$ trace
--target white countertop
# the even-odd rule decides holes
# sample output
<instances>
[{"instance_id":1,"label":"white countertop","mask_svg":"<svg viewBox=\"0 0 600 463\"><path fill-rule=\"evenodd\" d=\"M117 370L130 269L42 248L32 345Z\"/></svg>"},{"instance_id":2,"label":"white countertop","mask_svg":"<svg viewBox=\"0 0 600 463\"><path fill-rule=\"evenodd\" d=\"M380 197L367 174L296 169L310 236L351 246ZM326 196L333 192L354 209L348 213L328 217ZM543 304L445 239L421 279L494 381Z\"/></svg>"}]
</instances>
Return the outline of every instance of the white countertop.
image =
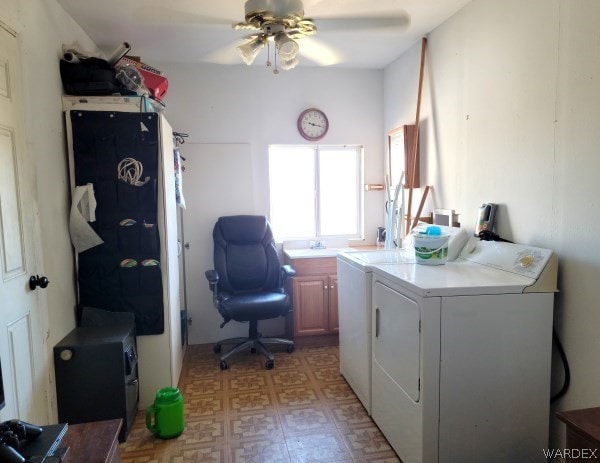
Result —
<instances>
[{"instance_id":1,"label":"white countertop","mask_svg":"<svg viewBox=\"0 0 600 463\"><path fill-rule=\"evenodd\" d=\"M349 252L357 250L349 247L343 247L341 248L322 248L312 249L308 248L304 249L286 249L283 251L286 256L291 259L316 258L332 257L336 257L340 252Z\"/></svg>"},{"instance_id":2,"label":"white countertop","mask_svg":"<svg viewBox=\"0 0 600 463\"><path fill-rule=\"evenodd\" d=\"M397 284L424 297L494 294L522 293L526 287L534 284L536 280L528 277L485 266L459 258L443 265L401 264L392 265L370 264L369 268L374 273L391 280Z\"/></svg>"}]
</instances>

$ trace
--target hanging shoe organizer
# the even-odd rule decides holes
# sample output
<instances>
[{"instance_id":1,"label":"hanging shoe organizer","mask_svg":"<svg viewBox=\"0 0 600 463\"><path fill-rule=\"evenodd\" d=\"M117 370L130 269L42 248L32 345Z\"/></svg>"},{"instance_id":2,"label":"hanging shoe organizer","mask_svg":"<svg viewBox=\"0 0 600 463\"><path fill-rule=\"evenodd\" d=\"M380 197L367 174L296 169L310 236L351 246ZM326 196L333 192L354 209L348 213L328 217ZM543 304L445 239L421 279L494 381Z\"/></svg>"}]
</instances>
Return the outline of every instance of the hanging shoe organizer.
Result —
<instances>
[{"instance_id":1,"label":"hanging shoe organizer","mask_svg":"<svg viewBox=\"0 0 600 463\"><path fill-rule=\"evenodd\" d=\"M118 312L130 312L135 314L137 335L161 334L164 329L163 289L160 256L160 239L157 221L158 209L157 187L159 175L159 130L158 115L154 113L137 113L75 110L70 112L73 150L75 185L93 184L97 204L96 221L89 224L105 243L78 254L79 309L91 307Z\"/></svg>"}]
</instances>

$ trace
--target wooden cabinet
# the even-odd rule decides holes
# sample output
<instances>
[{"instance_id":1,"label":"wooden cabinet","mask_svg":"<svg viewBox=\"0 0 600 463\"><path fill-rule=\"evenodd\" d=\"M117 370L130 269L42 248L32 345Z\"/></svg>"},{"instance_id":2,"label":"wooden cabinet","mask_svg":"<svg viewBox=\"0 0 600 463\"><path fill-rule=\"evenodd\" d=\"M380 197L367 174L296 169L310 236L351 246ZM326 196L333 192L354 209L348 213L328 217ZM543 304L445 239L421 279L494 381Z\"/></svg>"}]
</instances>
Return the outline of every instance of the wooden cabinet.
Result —
<instances>
[{"instance_id":1,"label":"wooden cabinet","mask_svg":"<svg viewBox=\"0 0 600 463\"><path fill-rule=\"evenodd\" d=\"M294 336L316 335L333 333L338 331L337 285L337 275L323 275L321 276L301 276L294 279L293 291L294 305Z\"/></svg>"},{"instance_id":2,"label":"wooden cabinet","mask_svg":"<svg viewBox=\"0 0 600 463\"><path fill-rule=\"evenodd\" d=\"M121 426L121 419L111 420L69 425L68 430L59 447L68 448L64 462L67 463L77 463L81 462L92 463L121 463L118 437Z\"/></svg>"},{"instance_id":3,"label":"wooden cabinet","mask_svg":"<svg viewBox=\"0 0 600 463\"><path fill-rule=\"evenodd\" d=\"M293 279L293 336L304 336L337 333L339 328L338 317L338 306L336 257L327 257L325 258L316 258L286 259L286 263L290 264L296 271L296 275Z\"/></svg>"},{"instance_id":4,"label":"wooden cabinet","mask_svg":"<svg viewBox=\"0 0 600 463\"><path fill-rule=\"evenodd\" d=\"M558 418L566 424L566 441L567 449L563 450L562 456L566 462L600 461L600 407L586 409L558 412L556 414Z\"/></svg>"}]
</instances>

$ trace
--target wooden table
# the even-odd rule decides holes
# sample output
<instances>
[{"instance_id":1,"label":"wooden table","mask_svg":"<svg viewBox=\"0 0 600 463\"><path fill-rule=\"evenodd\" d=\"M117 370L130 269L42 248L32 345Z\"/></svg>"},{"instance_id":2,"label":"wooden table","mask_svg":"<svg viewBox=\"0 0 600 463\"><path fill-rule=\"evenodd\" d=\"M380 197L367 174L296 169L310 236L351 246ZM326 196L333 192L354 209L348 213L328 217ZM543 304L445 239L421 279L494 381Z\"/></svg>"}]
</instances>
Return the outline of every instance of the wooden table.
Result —
<instances>
[{"instance_id":1,"label":"wooden table","mask_svg":"<svg viewBox=\"0 0 600 463\"><path fill-rule=\"evenodd\" d=\"M600 461L600 420L600 407L569 411L557 412L556 416L566 424L566 443L567 447L570 451L570 458L565 459L567 462Z\"/></svg>"},{"instance_id":2,"label":"wooden table","mask_svg":"<svg viewBox=\"0 0 600 463\"><path fill-rule=\"evenodd\" d=\"M122 419L111 420L70 425L67 432L61 442L60 448L69 448L63 463L121 463L119 447L118 435L122 425Z\"/></svg>"}]
</instances>

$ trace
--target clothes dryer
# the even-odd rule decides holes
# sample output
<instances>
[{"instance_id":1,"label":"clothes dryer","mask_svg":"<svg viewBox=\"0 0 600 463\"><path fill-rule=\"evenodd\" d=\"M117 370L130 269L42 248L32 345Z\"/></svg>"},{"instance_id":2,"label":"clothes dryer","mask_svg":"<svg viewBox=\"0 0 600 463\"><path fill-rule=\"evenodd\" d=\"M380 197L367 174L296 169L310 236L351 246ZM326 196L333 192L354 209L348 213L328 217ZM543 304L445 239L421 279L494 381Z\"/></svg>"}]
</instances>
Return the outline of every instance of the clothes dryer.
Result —
<instances>
[{"instance_id":1,"label":"clothes dryer","mask_svg":"<svg viewBox=\"0 0 600 463\"><path fill-rule=\"evenodd\" d=\"M535 247L495 242L479 242L473 252L441 266L372 264L372 332L371 415L404 463L478 461L489 463L545 462L543 450L548 444L553 305L557 276L557 257L552 251Z\"/></svg>"}]
</instances>

